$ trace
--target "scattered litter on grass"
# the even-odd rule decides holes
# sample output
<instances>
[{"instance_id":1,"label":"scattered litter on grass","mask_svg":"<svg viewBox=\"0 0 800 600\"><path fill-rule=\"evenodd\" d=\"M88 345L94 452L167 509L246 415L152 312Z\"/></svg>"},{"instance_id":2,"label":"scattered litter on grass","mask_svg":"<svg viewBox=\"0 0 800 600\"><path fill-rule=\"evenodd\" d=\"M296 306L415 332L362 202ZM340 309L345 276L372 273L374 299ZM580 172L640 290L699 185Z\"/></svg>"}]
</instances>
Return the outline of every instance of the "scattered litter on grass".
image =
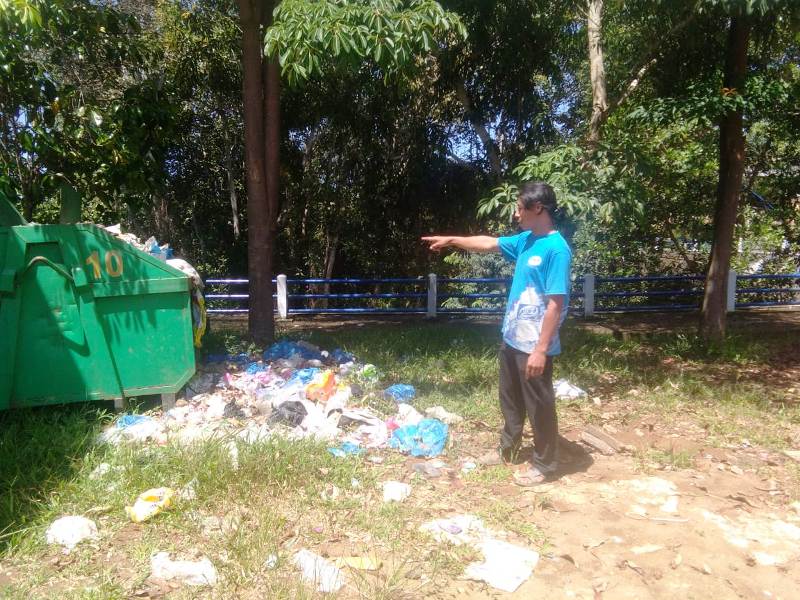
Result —
<instances>
[{"instance_id":1,"label":"scattered litter on grass","mask_svg":"<svg viewBox=\"0 0 800 600\"><path fill-rule=\"evenodd\" d=\"M369 382L376 382L380 378L380 374L376 366L368 363L363 366L358 372L359 376L362 381Z\"/></svg>"},{"instance_id":2,"label":"scattered litter on grass","mask_svg":"<svg viewBox=\"0 0 800 600\"><path fill-rule=\"evenodd\" d=\"M439 542L447 542L457 545L468 545L482 553L483 561L470 564L465 571L465 576L470 579L484 581L494 588L509 592L513 592L532 575L533 571L539 560L539 554L535 551L498 539L504 536L504 532L496 532L486 528L482 520L472 515L465 514L447 518L439 519L423 524L419 529L429 534Z\"/></svg>"},{"instance_id":3,"label":"scattered litter on grass","mask_svg":"<svg viewBox=\"0 0 800 600\"><path fill-rule=\"evenodd\" d=\"M126 506L125 511L132 522L137 523L147 520L158 514L169 507L175 494L173 489L166 487L148 489L138 496L133 506Z\"/></svg>"},{"instance_id":4,"label":"scattered litter on grass","mask_svg":"<svg viewBox=\"0 0 800 600\"><path fill-rule=\"evenodd\" d=\"M412 467L413 471L420 474L430 478L436 478L442 476L442 468L429 462L424 462L420 463L415 463Z\"/></svg>"},{"instance_id":5,"label":"scattered litter on grass","mask_svg":"<svg viewBox=\"0 0 800 600\"><path fill-rule=\"evenodd\" d=\"M461 469L462 473L468 473L472 471L477 468L477 464L471 461L467 461L462 464Z\"/></svg>"},{"instance_id":6,"label":"scattered litter on grass","mask_svg":"<svg viewBox=\"0 0 800 600\"><path fill-rule=\"evenodd\" d=\"M187 398L191 398L197 395L209 393L214 387L216 383L213 373L198 372L188 383L185 388L185 393Z\"/></svg>"},{"instance_id":7,"label":"scattered litter on grass","mask_svg":"<svg viewBox=\"0 0 800 600\"><path fill-rule=\"evenodd\" d=\"M63 546L65 553L69 553L72 550L81 542L88 539L96 539L98 536L98 530L96 524L90 519L80 516L64 516L54 521L48 528L46 532L46 542L49 544L57 544Z\"/></svg>"},{"instance_id":8,"label":"scattered litter on grass","mask_svg":"<svg viewBox=\"0 0 800 600\"><path fill-rule=\"evenodd\" d=\"M338 458L354 455L359 455L364 453L364 449L358 445L351 442L344 442L338 447L332 447L327 450L334 456Z\"/></svg>"},{"instance_id":9,"label":"scattered litter on grass","mask_svg":"<svg viewBox=\"0 0 800 600\"><path fill-rule=\"evenodd\" d=\"M412 491L411 486L405 483L393 481L382 482L383 498L383 502L402 502L410 496Z\"/></svg>"},{"instance_id":10,"label":"scattered litter on grass","mask_svg":"<svg viewBox=\"0 0 800 600\"><path fill-rule=\"evenodd\" d=\"M399 404L402 403L408 403L416 397L416 390L413 385L403 384L393 384L384 391L384 396L393 400Z\"/></svg>"},{"instance_id":11,"label":"scattered litter on grass","mask_svg":"<svg viewBox=\"0 0 800 600\"><path fill-rule=\"evenodd\" d=\"M274 554L270 554L266 559L264 565L267 569L273 569L277 566L278 562L278 556Z\"/></svg>"},{"instance_id":12,"label":"scattered litter on grass","mask_svg":"<svg viewBox=\"0 0 800 600\"><path fill-rule=\"evenodd\" d=\"M417 457L423 456L432 457L438 456L444 449L448 434L448 425L436 419L424 419L416 425L409 425L395 429L389 442L390 447L394 448Z\"/></svg>"},{"instance_id":13,"label":"scattered litter on grass","mask_svg":"<svg viewBox=\"0 0 800 600\"><path fill-rule=\"evenodd\" d=\"M470 579L487 582L492 587L509 593L513 592L531 576L539 560L539 553L535 551L500 540L490 538L486 538L479 543L478 548L484 556L484 560L481 564L476 562L467 566L465 570L465 576Z\"/></svg>"},{"instance_id":14,"label":"scattered litter on grass","mask_svg":"<svg viewBox=\"0 0 800 600\"><path fill-rule=\"evenodd\" d=\"M297 552L294 556L293 563L301 569L301 576L304 581L315 586L318 591L324 593L333 593L339 591L344 584L345 579L341 570L334 564L316 553L304 549Z\"/></svg>"},{"instance_id":15,"label":"scattered litter on grass","mask_svg":"<svg viewBox=\"0 0 800 600\"><path fill-rule=\"evenodd\" d=\"M217 570L208 558L203 558L197 561L179 560L171 560L168 552L158 552L151 557L151 575L154 579L166 581L176 581L191 586L213 586L217 584L218 578Z\"/></svg>"},{"instance_id":16,"label":"scattered litter on grass","mask_svg":"<svg viewBox=\"0 0 800 600\"><path fill-rule=\"evenodd\" d=\"M587 392L563 379L560 379L553 382L554 391L557 399L579 399L587 396Z\"/></svg>"},{"instance_id":17,"label":"scattered litter on grass","mask_svg":"<svg viewBox=\"0 0 800 600\"><path fill-rule=\"evenodd\" d=\"M448 425L454 425L463 422L463 417L448 411L443 406L433 406L425 409L425 415L430 418L439 420Z\"/></svg>"},{"instance_id":18,"label":"scattered litter on grass","mask_svg":"<svg viewBox=\"0 0 800 600\"><path fill-rule=\"evenodd\" d=\"M359 365L353 355L339 349L330 353L308 343L282 340L265 350L262 357L243 355L224 355L209 357L214 360L192 379L187 389L186 399L178 399L174 407L162 415L157 410L149 415L125 415L103 433L100 439L110 443L132 442L165 444L172 442L187 444L199 441L237 437L245 443L253 443L277 434L288 439L312 438L329 441L339 440L341 445L332 444L329 451L336 456L360 453L367 449L393 447L416 456L435 456L442 451L447 440L447 426L440 420L426 419L406 401L416 393L412 385L398 383L385 389L399 401L394 415L382 416L369 406L357 405L380 395L379 372L373 364ZM449 420L457 420L458 416L445 412L440 415ZM231 449L233 464L237 463L236 449Z\"/></svg>"},{"instance_id":19,"label":"scattered litter on grass","mask_svg":"<svg viewBox=\"0 0 800 600\"><path fill-rule=\"evenodd\" d=\"M102 478L112 470L112 466L108 463L104 462L97 465L89 475L89 480L97 480Z\"/></svg>"},{"instance_id":20,"label":"scattered litter on grass","mask_svg":"<svg viewBox=\"0 0 800 600\"><path fill-rule=\"evenodd\" d=\"M119 416L115 425L105 430L101 437L103 441L116 445L123 441L131 441L144 442L149 440L153 440L159 442L163 440L164 430L163 425L158 421L150 416L142 415L126 415Z\"/></svg>"}]
</instances>

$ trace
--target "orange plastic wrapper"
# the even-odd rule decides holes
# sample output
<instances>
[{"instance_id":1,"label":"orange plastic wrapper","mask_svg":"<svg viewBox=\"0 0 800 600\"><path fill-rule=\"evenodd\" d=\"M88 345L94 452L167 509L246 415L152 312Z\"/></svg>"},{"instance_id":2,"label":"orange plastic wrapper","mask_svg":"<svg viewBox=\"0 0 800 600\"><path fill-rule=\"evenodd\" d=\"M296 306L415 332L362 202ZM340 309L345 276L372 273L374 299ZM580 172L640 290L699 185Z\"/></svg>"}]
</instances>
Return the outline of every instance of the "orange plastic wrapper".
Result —
<instances>
[{"instance_id":1,"label":"orange plastic wrapper","mask_svg":"<svg viewBox=\"0 0 800 600\"><path fill-rule=\"evenodd\" d=\"M333 371L329 370L320 374L312 383L308 384L305 391L307 399L314 401L326 401L335 392L336 384L335 376Z\"/></svg>"}]
</instances>

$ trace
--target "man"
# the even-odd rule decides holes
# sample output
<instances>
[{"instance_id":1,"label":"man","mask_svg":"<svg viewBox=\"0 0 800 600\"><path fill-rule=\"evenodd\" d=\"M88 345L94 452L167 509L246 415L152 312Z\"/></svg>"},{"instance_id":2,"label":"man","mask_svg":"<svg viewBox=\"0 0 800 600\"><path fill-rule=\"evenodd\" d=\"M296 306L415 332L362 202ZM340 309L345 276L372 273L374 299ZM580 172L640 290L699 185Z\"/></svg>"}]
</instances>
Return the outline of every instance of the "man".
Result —
<instances>
[{"instance_id":1,"label":"man","mask_svg":"<svg viewBox=\"0 0 800 600\"><path fill-rule=\"evenodd\" d=\"M500 252L507 259L516 263L502 328L503 340L499 356L499 393L501 410L505 421L495 462L513 463L519 450L526 414L534 432L534 453L532 463L514 474L515 482L521 485L537 485L553 475L557 467L558 428L552 379L553 357L560 353L559 329L567 315L570 284L571 249L554 225L554 214L557 209L557 200L552 187L543 182L527 182L520 189L514 215L522 231L517 235L496 238L489 236L431 236L423 238L434 252L449 246L472 252Z\"/></svg>"}]
</instances>

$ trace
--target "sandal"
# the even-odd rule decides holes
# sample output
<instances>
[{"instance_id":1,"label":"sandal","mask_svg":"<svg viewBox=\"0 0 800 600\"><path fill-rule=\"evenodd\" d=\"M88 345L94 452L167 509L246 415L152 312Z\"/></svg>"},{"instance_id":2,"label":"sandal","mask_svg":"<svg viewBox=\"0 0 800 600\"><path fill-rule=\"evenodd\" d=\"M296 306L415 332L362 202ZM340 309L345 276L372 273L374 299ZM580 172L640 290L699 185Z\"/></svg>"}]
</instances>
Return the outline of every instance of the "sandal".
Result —
<instances>
[{"instance_id":1,"label":"sandal","mask_svg":"<svg viewBox=\"0 0 800 600\"><path fill-rule=\"evenodd\" d=\"M543 473L537 468L533 466L529 466L527 469L515 471L513 474L514 483L523 487L531 487L546 483L549 479L547 475Z\"/></svg>"}]
</instances>

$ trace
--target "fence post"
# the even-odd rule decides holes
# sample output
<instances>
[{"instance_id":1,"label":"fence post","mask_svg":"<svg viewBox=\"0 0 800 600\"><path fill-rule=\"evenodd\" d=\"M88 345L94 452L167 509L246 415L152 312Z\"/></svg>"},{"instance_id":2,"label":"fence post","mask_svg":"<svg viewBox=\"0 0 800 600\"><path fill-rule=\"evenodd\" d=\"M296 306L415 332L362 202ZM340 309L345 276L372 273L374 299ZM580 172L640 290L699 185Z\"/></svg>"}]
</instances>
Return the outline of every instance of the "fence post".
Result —
<instances>
[{"instance_id":1,"label":"fence post","mask_svg":"<svg viewBox=\"0 0 800 600\"><path fill-rule=\"evenodd\" d=\"M428 277L427 313L425 318L436 318L438 300L437 295L437 275L434 273L430 273Z\"/></svg>"},{"instance_id":2,"label":"fence post","mask_svg":"<svg viewBox=\"0 0 800 600\"><path fill-rule=\"evenodd\" d=\"M583 288L584 300L584 317L590 317L594 315L595 309L595 274L584 274Z\"/></svg>"},{"instance_id":3,"label":"fence post","mask_svg":"<svg viewBox=\"0 0 800 600\"><path fill-rule=\"evenodd\" d=\"M736 302L737 274L732 268L728 274L726 304L726 308L727 312L734 312Z\"/></svg>"},{"instance_id":4,"label":"fence post","mask_svg":"<svg viewBox=\"0 0 800 600\"><path fill-rule=\"evenodd\" d=\"M285 274L279 274L277 277L277 305L279 318L284 319L288 319L288 303L287 282L287 278Z\"/></svg>"}]
</instances>

